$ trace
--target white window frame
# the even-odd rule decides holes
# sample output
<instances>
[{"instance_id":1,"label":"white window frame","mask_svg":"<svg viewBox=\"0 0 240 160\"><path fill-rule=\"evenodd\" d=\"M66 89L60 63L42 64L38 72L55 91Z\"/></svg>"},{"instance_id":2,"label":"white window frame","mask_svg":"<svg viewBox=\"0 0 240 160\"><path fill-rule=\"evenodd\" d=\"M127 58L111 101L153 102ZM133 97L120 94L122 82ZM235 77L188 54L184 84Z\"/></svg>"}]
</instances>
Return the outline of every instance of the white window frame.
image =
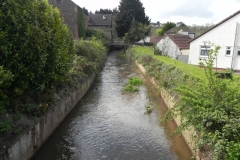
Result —
<instances>
[{"instance_id":1,"label":"white window frame","mask_svg":"<svg viewBox=\"0 0 240 160\"><path fill-rule=\"evenodd\" d=\"M226 45L226 50L225 55L227 56L231 56L231 51L232 49L231 48L233 47L227 46Z\"/></svg>"},{"instance_id":2,"label":"white window frame","mask_svg":"<svg viewBox=\"0 0 240 160\"><path fill-rule=\"evenodd\" d=\"M208 57L208 53L211 49L211 47L209 46L200 46L200 54L199 52L201 58L202 57Z\"/></svg>"}]
</instances>

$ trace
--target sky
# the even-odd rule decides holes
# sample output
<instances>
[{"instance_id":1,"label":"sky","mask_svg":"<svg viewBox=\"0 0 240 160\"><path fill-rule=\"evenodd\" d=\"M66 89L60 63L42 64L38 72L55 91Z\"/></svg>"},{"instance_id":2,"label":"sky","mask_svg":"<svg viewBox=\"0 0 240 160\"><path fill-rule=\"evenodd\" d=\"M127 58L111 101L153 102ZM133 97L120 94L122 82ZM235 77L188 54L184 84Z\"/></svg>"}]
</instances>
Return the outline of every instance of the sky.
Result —
<instances>
[{"instance_id":1,"label":"sky","mask_svg":"<svg viewBox=\"0 0 240 160\"><path fill-rule=\"evenodd\" d=\"M200 25L215 24L221 21L231 15L240 10L240 0L139 0L142 2L145 9L145 13L151 20L151 22L155 22L159 21L161 23L165 23L169 21L172 22L179 22L181 21L188 25ZM85 7L88 11L92 11L93 13L97 10L104 9L112 9L118 7L120 0L72 0L81 7Z\"/></svg>"}]
</instances>

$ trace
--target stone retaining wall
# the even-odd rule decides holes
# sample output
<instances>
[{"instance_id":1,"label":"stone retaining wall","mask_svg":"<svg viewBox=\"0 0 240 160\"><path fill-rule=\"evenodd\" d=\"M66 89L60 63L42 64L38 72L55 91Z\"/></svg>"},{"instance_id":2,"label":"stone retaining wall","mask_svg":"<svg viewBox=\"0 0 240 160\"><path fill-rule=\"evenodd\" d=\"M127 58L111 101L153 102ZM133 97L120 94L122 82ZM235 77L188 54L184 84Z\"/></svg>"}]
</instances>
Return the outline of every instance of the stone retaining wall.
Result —
<instances>
[{"instance_id":1,"label":"stone retaining wall","mask_svg":"<svg viewBox=\"0 0 240 160\"><path fill-rule=\"evenodd\" d=\"M22 136L21 136L19 140L12 145L11 147L7 148L6 149L0 156L0 160L27 160L31 158L40 148L48 138L54 131L58 126L76 105L78 102L84 95L87 92L91 85L95 77L96 76L92 76L92 77L84 81L80 87L76 90L71 92L69 95L62 98L58 101L55 107L51 110L34 126Z\"/></svg>"}]
</instances>

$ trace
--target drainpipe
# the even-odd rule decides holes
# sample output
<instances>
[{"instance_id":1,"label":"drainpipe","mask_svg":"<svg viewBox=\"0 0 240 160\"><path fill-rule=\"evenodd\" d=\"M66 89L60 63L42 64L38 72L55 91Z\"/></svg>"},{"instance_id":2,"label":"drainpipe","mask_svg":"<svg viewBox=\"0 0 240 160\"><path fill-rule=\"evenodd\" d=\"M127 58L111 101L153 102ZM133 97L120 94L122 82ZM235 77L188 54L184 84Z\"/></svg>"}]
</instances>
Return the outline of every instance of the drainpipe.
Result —
<instances>
[{"instance_id":1,"label":"drainpipe","mask_svg":"<svg viewBox=\"0 0 240 160\"><path fill-rule=\"evenodd\" d=\"M231 65L231 70L235 69L234 68L234 63L235 53L235 49L237 41L238 35L238 23L237 21L236 28L235 37L234 42L233 51Z\"/></svg>"}]
</instances>

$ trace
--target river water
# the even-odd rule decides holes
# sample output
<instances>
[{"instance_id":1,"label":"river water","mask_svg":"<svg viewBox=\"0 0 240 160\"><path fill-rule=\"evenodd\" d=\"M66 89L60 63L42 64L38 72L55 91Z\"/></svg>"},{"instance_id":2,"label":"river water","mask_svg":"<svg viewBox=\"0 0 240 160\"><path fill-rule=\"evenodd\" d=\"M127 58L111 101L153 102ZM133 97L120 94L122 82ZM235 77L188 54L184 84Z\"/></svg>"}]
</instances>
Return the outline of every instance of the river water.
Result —
<instances>
[{"instance_id":1,"label":"river water","mask_svg":"<svg viewBox=\"0 0 240 160\"><path fill-rule=\"evenodd\" d=\"M166 111L166 107L163 101L146 79L142 76L134 65L129 63L125 58L119 58L119 51L109 53L107 61L100 75L97 77L89 91L52 135L39 151L33 158L33 160L178 160L186 160L191 159L191 152L187 147L182 137L167 137L163 127L158 124L161 117ZM140 86L138 92L132 93L127 93L122 90L130 77L138 77L144 79L144 85ZM145 105L152 106L154 110L151 114L146 113ZM175 123L170 123L169 129L175 129Z\"/></svg>"}]
</instances>

